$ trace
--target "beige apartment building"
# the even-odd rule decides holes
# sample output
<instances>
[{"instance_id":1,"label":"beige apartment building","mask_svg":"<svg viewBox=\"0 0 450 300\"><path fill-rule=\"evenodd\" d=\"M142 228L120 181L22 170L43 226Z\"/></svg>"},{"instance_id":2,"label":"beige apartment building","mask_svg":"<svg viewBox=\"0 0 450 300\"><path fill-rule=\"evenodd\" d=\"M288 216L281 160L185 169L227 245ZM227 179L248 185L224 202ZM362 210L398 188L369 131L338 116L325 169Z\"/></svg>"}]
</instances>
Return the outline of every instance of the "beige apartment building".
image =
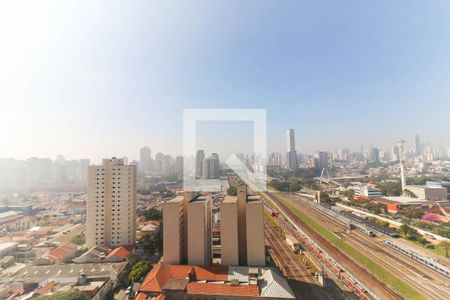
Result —
<instances>
[{"instance_id":1,"label":"beige apartment building","mask_svg":"<svg viewBox=\"0 0 450 300\"><path fill-rule=\"evenodd\" d=\"M221 251L221 261L222 265L231 266L239 266L239 255L238 232L238 216L237 201L236 197L230 196L226 196L222 202L220 206L220 229Z\"/></svg>"},{"instance_id":2,"label":"beige apartment building","mask_svg":"<svg viewBox=\"0 0 450 300\"><path fill-rule=\"evenodd\" d=\"M164 263L171 264L183 264L210 265L212 257L212 247L211 243L212 239L211 200L211 196L200 196L192 192L185 192L184 194L176 197L164 203L163 210L163 253Z\"/></svg>"},{"instance_id":3,"label":"beige apartment building","mask_svg":"<svg viewBox=\"0 0 450 300\"><path fill-rule=\"evenodd\" d=\"M135 244L136 226L136 166L132 165L124 165L123 160L114 157L110 159L103 159L102 165L96 166L90 166L88 170L88 195L87 208L86 231L86 245L89 247L100 245L112 248L119 246Z\"/></svg>"},{"instance_id":4,"label":"beige apartment building","mask_svg":"<svg viewBox=\"0 0 450 300\"><path fill-rule=\"evenodd\" d=\"M182 264L186 262L187 254L187 239L184 238L187 236L187 207L184 196L178 196L173 199L164 203L163 212L163 252L164 262L170 264Z\"/></svg>"},{"instance_id":5,"label":"beige apartment building","mask_svg":"<svg viewBox=\"0 0 450 300\"><path fill-rule=\"evenodd\" d=\"M211 229L212 225L211 196L198 196L193 199L187 204L188 208L188 233L187 237L188 253L188 264L193 265L207 266L211 264L212 260L212 234Z\"/></svg>"},{"instance_id":6,"label":"beige apartment building","mask_svg":"<svg viewBox=\"0 0 450 300\"><path fill-rule=\"evenodd\" d=\"M259 196L248 196L246 206L246 230L247 246L246 250L247 260L247 266L265 266L265 252L264 229L263 204Z\"/></svg>"},{"instance_id":7,"label":"beige apartment building","mask_svg":"<svg viewBox=\"0 0 450 300\"><path fill-rule=\"evenodd\" d=\"M265 266L264 222L263 215L263 205L259 196L251 196L247 194L247 187L243 185L237 188L237 197L227 196L221 204L220 208L221 214L221 219L220 223L221 231L221 261L222 265L231 266L247 266Z\"/></svg>"}]
</instances>

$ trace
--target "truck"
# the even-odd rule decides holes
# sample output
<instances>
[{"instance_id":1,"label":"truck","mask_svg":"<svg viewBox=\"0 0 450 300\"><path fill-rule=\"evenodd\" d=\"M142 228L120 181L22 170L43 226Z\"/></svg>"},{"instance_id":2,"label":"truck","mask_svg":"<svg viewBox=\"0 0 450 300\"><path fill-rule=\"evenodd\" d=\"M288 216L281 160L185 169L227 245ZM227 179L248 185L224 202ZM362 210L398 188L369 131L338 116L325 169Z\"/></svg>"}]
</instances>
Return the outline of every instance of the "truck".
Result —
<instances>
[{"instance_id":1,"label":"truck","mask_svg":"<svg viewBox=\"0 0 450 300\"><path fill-rule=\"evenodd\" d=\"M301 249L301 248L300 244L296 238L289 234L286 234L286 242L291 248L294 253L299 253Z\"/></svg>"}]
</instances>

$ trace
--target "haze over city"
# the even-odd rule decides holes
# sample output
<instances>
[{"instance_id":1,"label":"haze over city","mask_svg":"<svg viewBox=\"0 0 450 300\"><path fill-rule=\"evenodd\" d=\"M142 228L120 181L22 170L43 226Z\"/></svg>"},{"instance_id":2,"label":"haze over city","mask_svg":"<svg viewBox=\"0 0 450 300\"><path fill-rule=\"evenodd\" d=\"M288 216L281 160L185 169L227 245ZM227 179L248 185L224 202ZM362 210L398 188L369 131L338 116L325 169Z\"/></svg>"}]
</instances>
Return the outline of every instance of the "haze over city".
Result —
<instances>
[{"instance_id":1,"label":"haze over city","mask_svg":"<svg viewBox=\"0 0 450 300\"><path fill-rule=\"evenodd\" d=\"M450 0L386 0L372 1L350 0L144 0L126 1L48 0L32 1L0 0L0 299L11 300L233 300L450 300Z\"/></svg>"},{"instance_id":2,"label":"haze over city","mask_svg":"<svg viewBox=\"0 0 450 300\"><path fill-rule=\"evenodd\" d=\"M90 158L95 161L114 155L137 159L141 145L148 144L154 151L178 155L182 153L182 112L184 108L267 108L268 127L268 152L285 152L285 128L296 129L298 151L307 153L338 148L359 149L361 144L390 149L401 138L407 139L407 148L412 148L414 135L419 132L423 141L436 145L450 146L448 114L450 110L450 88L448 84L450 61L450 20L447 13L450 5L447 1L381 1L373 2L347 1L343 6L339 2L321 1L285 1L281 4L273 1L195 1L188 3L172 1L121 3L77 1L73 2L49 1L24 4L16 1L2 1L0 5L0 66L0 85L2 142L0 157L26 158L31 156L52 157L62 153L71 158ZM227 129L213 133L222 135Z\"/></svg>"}]
</instances>

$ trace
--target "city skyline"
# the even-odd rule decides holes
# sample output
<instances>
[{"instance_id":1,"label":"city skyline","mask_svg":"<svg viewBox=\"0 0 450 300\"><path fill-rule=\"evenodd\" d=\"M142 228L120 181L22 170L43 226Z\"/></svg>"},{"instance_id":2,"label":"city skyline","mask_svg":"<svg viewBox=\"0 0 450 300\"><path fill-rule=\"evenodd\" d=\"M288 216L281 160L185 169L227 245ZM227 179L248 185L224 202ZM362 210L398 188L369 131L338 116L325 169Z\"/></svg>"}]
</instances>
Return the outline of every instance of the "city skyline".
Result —
<instances>
[{"instance_id":1,"label":"city skyline","mask_svg":"<svg viewBox=\"0 0 450 300\"><path fill-rule=\"evenodd\" d=\"M0 12L2 43L0 79L3 116L0 120L3 136L0 157L55 157L59 152L75 158L89 157L96 161L104 157L127 155L137 159L142 144L156 145L153 150L174 155L181 153L183 108L267 108L268 152L286 152L283 134L288 127L296 130L298 151L311 152L317 149L356 148L363 144L387 148L403 137L412 145L415 133L419 133L425 143L450 145L450 139L441 133L450 130L447 114L450 108L448 83L449 20L446 16L449 6L446 2L428 3L425 10L420 1L389 3L383 5L354 2L345 6L319 1L313 3L289 2L282 6L268 2L232 2L200 2L188 5L170 2L159 3L124 4L119 7L99 3L86 9L85 5L55 2L53 6L34 3L23 6L19 3L2 4Z\"/></svg>"},{"instance_id":2,"label":"city skyline","mask_svg":"<svg viewBox=\"0 0 450 300\"><path fill-rule=\"evenodd\" d=\"M400 138L385 147L372 143L368 144L360 144L354 148L348 147L336 147L324 149L322 148L317 148L311 151L306 151L305 148L314 149L309 146L304 147L302 143L300 147L297 141L295 141L295 148L298 155L312 155L322 151L331 153L335 153L341 151L350 151L350 153L361 153L365 155L371 156L371 150L389 152L393 152L398 146L398 141ZM138 154L131 156L126 153L119 153L110 157L116 157L125 158L130 162L140 162L142 158L142 150L149 151L145 159L155 160L159 156L169 155L174 159L183 155L182 150L178 153L174 152L165 153L154 149L162 149L157 147L155 148L148 144L142 144L132 151ZM68 162L76 160L90 160L93 165L100 165L104 157L93 158L86 155L82 155L78 157L70 157L64 153L58 153L53 156L47 155L42 156L34 155L23 157L0 157L0 159L12 159L22 161L35 158L44 159L49 159L55 162L62 159ZM252 147L246 145L241 152L238 147L234 147L235 152L231 151L220 151L220 144L217 144L221 137L216 137L210 141L203 140L198 149L210 153L217 153L222 157L228 157L232 154L245 155L252 155L252 151L244 151ZM450 157L450 145L437 144L433 144L426 142L421 142L419 147L422 153L428 149L433 152L444 151L444 157ZM417 136L421 137L417 134L410 139L405 139L405 151L412 153L417 154ZM284 157L288 151L286 146L278 151L267 151L267 160L273 154L279 154ZM144 167L148 170L149 166Z\"/></svg>"},{"instance_id":3,"label":"city skyline","mask_svg":"<svg viewBox=\"0 0 450 300\"><path fill-rule=\"evenodd\" d=\"M251 0L57 1L0 1L0 298L10 300L43 299L106 300L250 299L255 300L450 299L450 83L450 1L388 0L371 1Z\"/></svg>"}]
</instances>

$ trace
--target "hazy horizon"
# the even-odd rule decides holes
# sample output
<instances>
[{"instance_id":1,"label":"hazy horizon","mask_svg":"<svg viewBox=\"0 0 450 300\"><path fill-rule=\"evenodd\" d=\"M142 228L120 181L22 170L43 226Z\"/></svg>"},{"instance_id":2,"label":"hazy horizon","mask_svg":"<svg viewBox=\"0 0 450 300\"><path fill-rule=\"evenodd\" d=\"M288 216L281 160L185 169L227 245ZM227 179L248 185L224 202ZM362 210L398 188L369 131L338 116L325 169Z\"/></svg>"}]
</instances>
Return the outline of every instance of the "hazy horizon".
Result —
<instances>
[{"instance_id":1,"label":"hazy horizon","mask_svg":"<svg viewBox=\"0 0 450 300\"><path fill-rule=\"evenodd\" d=\"M0 96L2 115L0 119L1 137L0 158L11 157L23 159L33 156L54 158L58 153L70 158L90 158L95 161L105 157L124 156L138 160L140 147L147 145L152 149L152 156L159 151L176 156L182 154L182 114L184 108L265 108L267 112L268 152L286 152L286 129L295 128L297 150L303 153L340 148L359 150L361 144L388 150L402 138L407 140L407 150L413 147L416 132L426 144L449 146L450 79L450 3L446 1L423 2L419 1L392 1L363 2L354 0L343 5L328 1L286 1L283 6L274 1L197 1L186 3L177 1L122 3L79 1L74 2L48 1L21 3L14 1L0 2ZM231 143L217 138L228 132L206 131L202 143L216 149L219 144L225 154L235 151ZM249 132L240 137L239 143L245 144Z\"/></svg>"}]
</instances>

